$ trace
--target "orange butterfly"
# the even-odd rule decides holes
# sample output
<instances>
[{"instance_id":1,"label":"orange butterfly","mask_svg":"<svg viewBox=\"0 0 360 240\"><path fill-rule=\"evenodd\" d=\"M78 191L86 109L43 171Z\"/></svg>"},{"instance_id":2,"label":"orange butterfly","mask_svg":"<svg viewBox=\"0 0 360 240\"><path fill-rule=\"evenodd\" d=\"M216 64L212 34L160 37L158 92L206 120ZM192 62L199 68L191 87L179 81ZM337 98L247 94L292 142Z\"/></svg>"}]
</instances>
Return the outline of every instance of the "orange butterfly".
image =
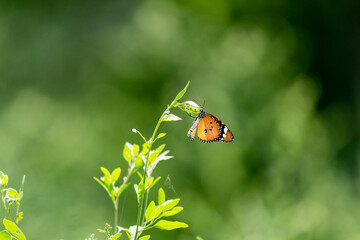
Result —
<instances>
[{"instance_id":1,"label":"orange butterfly","mask_svg":"<svg viewBox=\"0 0 360 240\"><path fill-rule=\"evenodd\" d=\"M201 109L198 115L195 119L187 134L191 140L193 140L196 132L196 128L198 127L198 137L202 142L207 143L218 141L223 142L231 142L235 139L229 128L214 116L210 114L206 113Z\"/></svg>"}]
</instances>

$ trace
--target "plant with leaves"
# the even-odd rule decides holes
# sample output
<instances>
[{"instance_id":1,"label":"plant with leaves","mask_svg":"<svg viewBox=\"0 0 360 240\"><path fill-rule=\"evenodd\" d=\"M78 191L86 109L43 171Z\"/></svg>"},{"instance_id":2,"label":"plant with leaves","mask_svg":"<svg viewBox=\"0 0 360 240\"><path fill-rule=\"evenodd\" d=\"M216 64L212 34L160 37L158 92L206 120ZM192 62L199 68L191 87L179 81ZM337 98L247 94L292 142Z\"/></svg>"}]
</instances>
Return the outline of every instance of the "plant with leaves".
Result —
<instances>
[{"instance_id":1,"label":"plant with leaves","mask_svg":"<svg viewBox=\"0 0 360 240\"><path fill-rule=\"evenodd\" d=\"M178 205L180 198L166 200L164 189L158 188L158 196L157 203L153 200L149 202L149 192L161 178L160 176L155 178L153 173L159 162L173 158L173 156L168 156L169 150L165 150L165 143L155 148L154 144L165 136L166 133L158 133L159 128L162 123L181 120L181 118L171 113L170 110L177 107L184 111L188 115L194 117L199 113L200 107L195 103L191 101L180 103L179 101L185 93L189 84L189 82L184 89L178 93L174 100L167 107L159 119L156 125L152 135L149 139L145 138L141 132L135 129L131 130L140 136L143 141L141 148L136 144L125 143L123 155L128 164L127 174L122 180L121 184L117 185L122 169L118 168L111 172L102 166L101 170L104 176L99 179L93 178L105 189L112 201L114 206L114 230L112 235L110 232L111 226L107 223L104 229L98 229L98 231L104 233L107 240L115 240L120 238L122 234L126 235L129 240L146 240L150 239L150 235L143 235L148 230L154 228L165 230L171 230L181 228L188 228L187 224L182 222L165 220L164 218L176 215L184 209ZM121 227L117 225L119 198L120 194L131 184L129 180L135 172L139 177L139 182L133 185L137 196L138 208L137 223L127 228ZM91 235L89 240L95 239L95 235Z\"/></svg>"},{"instance_id":2,"label":"plant with leaves","mask_svg":"<svg viewBox=\"0 0 360 240\"><path fill-rule=\"evenodd\" d=\"M20 211L20 202L23 196L23 192L25 179L25 174L23 177L21 186L18 192L12 188L6 188L8 181L8 175L0 171L0 190L2 202L5 210L6 215L3 220L3 224L6 230L0 231L0 240L12 240L10 239L26 240L25 236L21 230L18 225L19 221L23 218L23 212ZM13 211L15 208L15 212Z\"/></svg>"}]
</instances>

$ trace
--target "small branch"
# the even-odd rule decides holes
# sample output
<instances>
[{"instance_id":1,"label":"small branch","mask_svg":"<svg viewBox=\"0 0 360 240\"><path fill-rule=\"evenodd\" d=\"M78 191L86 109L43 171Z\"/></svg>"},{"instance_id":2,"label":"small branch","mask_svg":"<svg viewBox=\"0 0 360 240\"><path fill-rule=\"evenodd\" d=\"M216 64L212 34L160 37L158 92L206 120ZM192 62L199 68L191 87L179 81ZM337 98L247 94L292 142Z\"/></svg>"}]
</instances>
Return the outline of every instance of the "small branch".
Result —
<instances>
[{"instance_id":1,"label":"small branch","mask_svg":"<svg viewBox=\"0 0 360 240\"><path fill-rule=\"evenodd\" d=\"M4 191L5 190L1 189L1 196L3 204L6 214L7 213L9 220L10 218L9 212L6 206L5 200L3 195Z\"/></svg>"},{"instance_id":2,"label":"small branch","mask_svg":"<svg viewBox=\"0 0 360 240\"><path fill-rule=\"evenodd\" d=\"M146 181L146 176L149 180L151 176L148 176L147 175L148 162L149 156L150 158L150 153L153 142L154 141L158 130L162 122L162 120L166 113L167 112L173 107L176 101L174 100L166 109L162 114L158 121L153 133L152 136L148 142L148 152L146 157L146 161L143 176L143 181ZM136 226L135 240L138 240L139 234L138 236L138 232L139 226L143 224L144 222L145 213L145 209L147 205L148 200L149 190L146 190L144 196L142 196L141 201L140 208L138 212L137 227Z\"/></svg>"},{"instance_id":3,"label":"small branch","mask_svg":"<svg viewBox=\"0 0 360 240\"><path fill-rule=\"evenodd\" d=\"M118 209L119 197L120 196L116 197L116 204L114 210L114 234L116 234L118 222Z\"/></svg>"}]
</instances>

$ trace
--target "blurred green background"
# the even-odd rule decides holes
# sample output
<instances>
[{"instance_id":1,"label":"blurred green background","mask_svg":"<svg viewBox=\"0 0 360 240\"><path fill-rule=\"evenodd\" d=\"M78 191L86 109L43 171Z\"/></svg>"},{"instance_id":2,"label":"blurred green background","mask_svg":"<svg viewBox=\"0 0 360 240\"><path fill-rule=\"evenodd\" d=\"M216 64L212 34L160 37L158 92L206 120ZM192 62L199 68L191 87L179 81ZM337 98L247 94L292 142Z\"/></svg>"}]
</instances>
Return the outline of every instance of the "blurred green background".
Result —
<instances>
[{"instance_id":1,"label":"blurred green background","mask_svg":"<svg viewBox=\"0 0 360 240\"><path fill-rule=\"evenodd\" d=\"M168 239L189 240L198 235L206 239L250 240L319 239L360 240L360 204L358 132L359 84L359 2L350 0L330 2L322 0L288 1L183 0L115 1L1 1L0 6L0 169L10 176L10 186L19 188L22 175L26 174L25 193L22 203L25 219L19 224L28 239L84 239L108 222L113 223L112 206L108 196L92 178L101 176L100 165L112 169L119 166L125 170L126 164L121 154L125 142L142 143L130 129L137 128L149 138L162 111L190 79L191 83L183 100L194 100L200 103L206 102L205 109L225 122L235 135L234 143L204 144L197 140L190 142L186 134L193 120L179 111L175 111L184 121L163 124L160 131L169 133L164 140L175 159L160 163L154 174L163 177L157 187L162 186L169 197L180 197L185 210L177 218L190 224L189 229L170 231L152 231L152 239ZM136 222L136 203L134 190L130 187L121 199L120 224L127 227ZM0 216L5 214L1 207Z\"/></svg>"}]
</instances>

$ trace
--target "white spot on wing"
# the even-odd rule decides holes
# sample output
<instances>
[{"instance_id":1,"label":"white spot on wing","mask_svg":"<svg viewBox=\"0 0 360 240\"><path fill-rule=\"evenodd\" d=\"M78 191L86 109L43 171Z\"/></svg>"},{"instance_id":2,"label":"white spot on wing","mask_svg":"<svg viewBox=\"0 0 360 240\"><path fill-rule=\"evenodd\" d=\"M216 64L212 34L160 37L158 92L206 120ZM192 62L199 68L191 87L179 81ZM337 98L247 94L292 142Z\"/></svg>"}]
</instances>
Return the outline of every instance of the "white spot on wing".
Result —
<instances>
[{"instance_id":1,"label":"white spot on wing","mask_svg":"<svg viewBox=\"0 0 360 240\"><path fill-rule=\"evenodd\" d=\"M225 125L222 138L225 138L228 131L228 129Z\"/></svg>"}]
</instances>

